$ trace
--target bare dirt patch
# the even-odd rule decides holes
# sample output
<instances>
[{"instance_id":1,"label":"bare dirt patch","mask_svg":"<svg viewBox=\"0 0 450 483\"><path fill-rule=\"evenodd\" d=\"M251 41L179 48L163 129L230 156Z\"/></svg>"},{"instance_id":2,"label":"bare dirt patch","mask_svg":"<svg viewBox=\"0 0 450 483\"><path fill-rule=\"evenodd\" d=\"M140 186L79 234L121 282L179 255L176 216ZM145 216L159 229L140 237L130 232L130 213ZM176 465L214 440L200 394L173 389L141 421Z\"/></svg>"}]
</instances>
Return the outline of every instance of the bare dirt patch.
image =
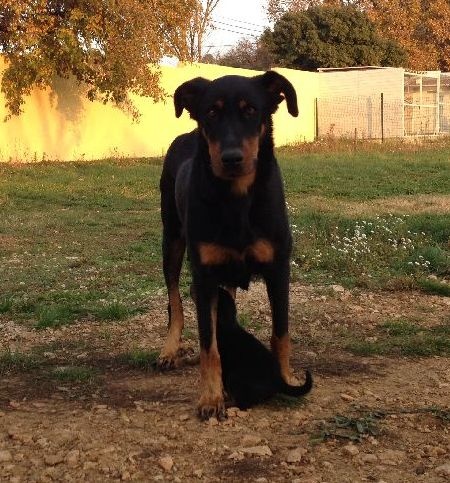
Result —
<instances>
[{"instance_id":1,"label":"bare dirt patch","mask_svg":"<svg viewBox=\"0 0 450 483\"><path fill-rule=\"evenodd\" d=\"M410 196L393 196L377 199L372 199L368 201L334 200L327 199L317 196L303 196L298 202L300 208L312 208L320 212L340 213L347 216L375 216L383 213L414 214L434 213L439 214L447 214L450 204L450 195L412 195Z\"/></svg>"},{"instance_id":2,"label":"bare dirt patch","mask_svg":"<svg viewBox=\"0 0 450 483\"><path fill-rule=\"evenodd\" d=\"M3 348L34 356L39 365L23 369L13 367L0 376L0 481L259 481L346 482L350 481L421 482L448 482L449 444L449 416L450 365L447 357L413 358L380 356L360 358L347 351L343 342L348 337L364 339L373 336L373 330L386 320L404 318L429 328L449 321L450 299L409 292L383 293L333 291L294 285L291 290L293 354L292 363L300 379L304 367L309 365L315 377L315 389L303 402L279 399L246 412L232 411L225 422L198 422L195 413L199 367L186 364L169 373L158 373L147 367L132 367L122 355L138 350L156 350L160 348L166 329L165 299L163 295L154 298L151 313L116 323L80 323L54 330L37 331L0 319ZM239 295L239 312L248 314L251 330L267 343L270 330L270 316L263 285L255 283L250 291ZM323 428L337 416L364 417L374 410L384 414L377 422L377 434L354 434L360 440L324 437ZM83 366L92 370L92 378L84 381L61 380L54 376L55 367ZM196 331L192 304L187 300L186 348L189 354L197 351ZM440 414L430 408L440 408Z\"/></svg>"}]
</instances>

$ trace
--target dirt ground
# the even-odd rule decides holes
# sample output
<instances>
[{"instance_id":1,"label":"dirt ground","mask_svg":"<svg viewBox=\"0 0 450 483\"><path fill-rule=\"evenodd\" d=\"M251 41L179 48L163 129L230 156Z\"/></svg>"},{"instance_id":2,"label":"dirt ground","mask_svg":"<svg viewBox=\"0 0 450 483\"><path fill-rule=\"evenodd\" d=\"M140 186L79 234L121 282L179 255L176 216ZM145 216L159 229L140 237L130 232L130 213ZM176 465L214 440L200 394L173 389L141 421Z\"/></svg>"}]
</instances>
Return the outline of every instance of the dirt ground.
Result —
<instances>
[{"instance_id":1,"label":"dirt ground","mask_svg":"<svg viewBox=\"0 0 450 483\"><path fill-rule=\"evenodd\" d=\"M120 355L131 351L160 349L166 329L165 296L161 294L152 299L150 312L126 321L111 323L83 322L53 330L38 331L0 319L2 348L38 354L43 359L38 368L25 371L13 371L0 377L0 482L90 481L144 481L361 482L441 482L450 480L450 444L448 411L450 404L450 365L447 357L412 358L355 356L333 341L351 335L362 340L370 336L374 327L387 319L402 317L429 326L449 320L450 299L410 292L372 293L357 291L330 291L294 284L291 288L293 356L292 364L300 380L304 366L311 368L315 381L314 390L301 402L279 399L245 412L230 409L227 421L200 422L195 415L199 366L187 363L172 372L163 373L128 365ZM261 284L254 284L249 292L238 296L239 312L247 314L258 337L267 343L270 327L269 310ZM334 432L333 419L337 416L365 417L375 411L382 411L373 434L345 433L360 436L360 441L326 436L320 431L325 427ZM48 376L57 366L87 366L96 370L95 379L83 382L66 382ZM197 353L196 331L192 304L186 301L186 354ZM448 410L441 413L432 412L431 407Z\"/></svg>"}]
</instances>

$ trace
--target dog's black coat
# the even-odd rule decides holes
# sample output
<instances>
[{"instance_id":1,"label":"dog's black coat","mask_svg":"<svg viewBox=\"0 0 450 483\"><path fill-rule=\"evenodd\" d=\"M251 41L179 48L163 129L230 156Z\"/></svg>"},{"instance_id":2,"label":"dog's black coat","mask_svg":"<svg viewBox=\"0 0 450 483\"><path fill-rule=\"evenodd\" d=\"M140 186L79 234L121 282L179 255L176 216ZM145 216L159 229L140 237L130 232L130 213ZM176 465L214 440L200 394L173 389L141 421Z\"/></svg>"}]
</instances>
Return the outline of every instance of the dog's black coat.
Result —
<instances>
[{"instance_id":1,"label":"dog's black coat","mask_svg":"<svg viewBox=\"0 0 450 483\"><path fill-rule=\"evenodd\" d=\"M185 108L198 125L196 130L177 137L168 150L160 181L163 230L163 270L169 293L169 332L165 346L160 356L160 367L169 367L174 364L183 325L183 316L178 285L183 257L186 245L191 266L196 303L201 353L202 392L199 405L200 415L205 418L223 413L223 398L221 394L220 369L214 331L218 286L248 288L252 276L261 275L265 281L272 310L272 345L280 361L285 378L289 377L288 299L289 295L289 261L292 244L280 171L274 155L271 117L282 100L286 100L288 112L296 117L298 113L296 93L289 81L278 73L270 71L254 77L227 76L211 81L201 78L192 79L178 87L174 96L175 111L178 118Z\"/></svg>"},{"instance_id":2,"label":"dog's black coat","mask_svg":"<svg viewBox=\"0 0 450 483\"><path fill-rule=\"evenodd\" d=\"M272 353L256 338L239 325L236 314L236 308L233 298L226 290L219 288L218 305L217 341L221 360L222 372L222 379L226 392L232 399L234 404L241 409L246 409L265 401L279 393L294 397L299 397L305 395L312 389L313 383L311 374L307 370L305 383L301 386L294 386L286 383L280 374L280 365Z\"/></svg>"}]
</instances>

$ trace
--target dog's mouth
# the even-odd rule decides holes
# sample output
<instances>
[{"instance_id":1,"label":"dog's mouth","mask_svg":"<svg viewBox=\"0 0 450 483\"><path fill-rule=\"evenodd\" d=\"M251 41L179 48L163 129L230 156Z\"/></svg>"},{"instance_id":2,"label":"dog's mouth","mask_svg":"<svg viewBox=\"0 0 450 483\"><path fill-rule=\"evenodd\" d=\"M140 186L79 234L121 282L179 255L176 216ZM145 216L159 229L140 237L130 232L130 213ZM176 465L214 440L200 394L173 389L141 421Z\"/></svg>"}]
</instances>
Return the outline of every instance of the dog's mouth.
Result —
<instances>
[{"instance_id":1,"label":"dog's mouth","mask_svg":"<svg viewBox=\"0 0 450 483\"><path fill-rule=\"evenodd\" d=\"M256 166L256 159L251 160L243 160L238 162L232 163L222 163L222 171L225 178L232 180L249 174L255 170Z\"/></svg>"}]
</instances>

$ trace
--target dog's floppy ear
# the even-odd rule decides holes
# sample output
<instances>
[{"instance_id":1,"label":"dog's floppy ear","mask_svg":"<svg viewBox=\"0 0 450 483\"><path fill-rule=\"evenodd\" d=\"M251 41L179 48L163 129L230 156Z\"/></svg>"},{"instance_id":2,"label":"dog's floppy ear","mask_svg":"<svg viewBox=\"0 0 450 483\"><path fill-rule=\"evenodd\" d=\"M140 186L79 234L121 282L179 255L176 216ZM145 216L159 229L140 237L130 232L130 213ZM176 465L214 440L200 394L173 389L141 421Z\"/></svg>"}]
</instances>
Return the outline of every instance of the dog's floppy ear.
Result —
<instances>
[{"instance_id":1,"label":"dog's floppy ear","mask_svg":"<svg viewBox=\"0 0 450 483\"><path fill-rule=\"evenodd\" d=\"M283 76L274 71L268 71L265 73L256 77L257 81L261 83L266 91L268 96L271 113L275 112L280 102L285 99L287 104L288 113L297 118L298 114L297 98L295 90L291 83Z\"/></svg>"},{"instance_id":2,"label":"dog's floppy ear","mask_svg":"<svg viewBox=\"0 0 450 483\"><path fill-rule=\"evenodd\" d=\"M180 85L175 91L174 96L175 113L177 118L181 116L183 109L187 110L192 118L196 120L196 109L199 97L210 82L210 81L201 77L197 77Z\"/></svg>"}]
</instances>

